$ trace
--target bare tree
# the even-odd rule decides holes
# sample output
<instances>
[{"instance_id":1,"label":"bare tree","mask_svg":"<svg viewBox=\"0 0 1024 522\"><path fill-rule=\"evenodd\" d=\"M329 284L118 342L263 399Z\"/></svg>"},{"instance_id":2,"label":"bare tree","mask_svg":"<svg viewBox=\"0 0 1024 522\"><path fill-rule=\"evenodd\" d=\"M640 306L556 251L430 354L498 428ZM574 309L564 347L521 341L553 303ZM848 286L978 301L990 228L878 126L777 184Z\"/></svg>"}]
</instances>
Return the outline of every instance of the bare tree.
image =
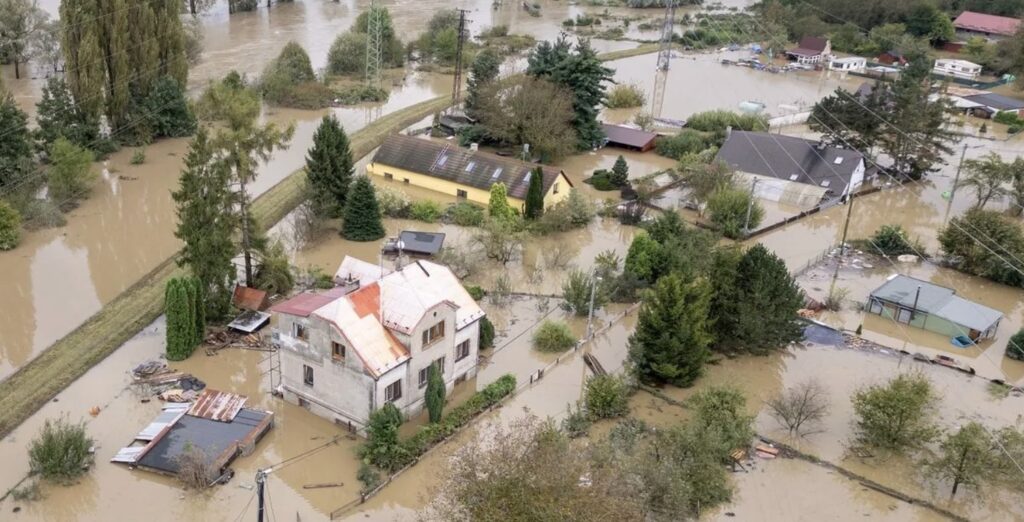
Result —
<instances>
[{"instance_id":1,"label":"bare tree","mask_svg":"<svg viewBox=\"0 0 1024 522\"><path fill-rule=\"evenodd\" d=\"M781 426L787 428L790 434L801 436L811 433L810 429L817 424L829 413L829 401L827 389L817 380L812 379L800 383L788 389L767 401L770 415L778 421Z\"/></svg>"},{"instance_id":2,"label":"bare tree","mask_svg":"<svg viewBox=\"0 0 1024 522\"><path fill-rule=\"evenodd\" d=\"M216 478L212 463L210 458L204 450L195 446L188 444L184 451L175 458L178 468L177 478L182 485L187 489L205 489Z\"/></svg>"},{"instance_id":3,"label":"bare tree","mask_svg":"<svg viewBox=\"0 0 1024 522\"><path fill-rule=\"evenodd\" d=\"M454 246L445 246L439 253L437 258L438 262L449 267L455 275L461 279L469 278L479 270L482 260L478 250L467 244L458 244Z\"/></svg>"},{"instance_id":4,"label":"bare tree","mask_svg":"<svg viewBox=\"0 0 1024 522\"><path fill-rule=\"evenodd\" d=\"M522 246L524 238L524 234L515 223L500 219L491 219L486 222L474 236L474 240L482 246L487 257L500 262L504 265L515 258Z\"/></svg>"}]
</instances>

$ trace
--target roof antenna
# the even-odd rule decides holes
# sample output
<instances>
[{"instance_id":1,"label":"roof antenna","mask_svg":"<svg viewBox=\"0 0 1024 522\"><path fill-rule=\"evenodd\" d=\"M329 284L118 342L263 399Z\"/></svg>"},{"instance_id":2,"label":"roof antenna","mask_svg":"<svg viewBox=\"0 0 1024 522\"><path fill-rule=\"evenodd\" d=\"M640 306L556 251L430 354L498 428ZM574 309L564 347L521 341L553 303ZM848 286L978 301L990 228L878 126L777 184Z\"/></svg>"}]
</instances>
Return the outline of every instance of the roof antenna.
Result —
<instances>
[{"instance_id":1,"label":"roof antenna","mask_svg":"<svg viewBox=\"0 0 1024 522\"><path fill-rule=\"evenodd\" d=\"M396 267L396 271L402 271L402 258L404 246L404 242L400 235L395 244L397 251Z\"/></svg>"}]
</instances>

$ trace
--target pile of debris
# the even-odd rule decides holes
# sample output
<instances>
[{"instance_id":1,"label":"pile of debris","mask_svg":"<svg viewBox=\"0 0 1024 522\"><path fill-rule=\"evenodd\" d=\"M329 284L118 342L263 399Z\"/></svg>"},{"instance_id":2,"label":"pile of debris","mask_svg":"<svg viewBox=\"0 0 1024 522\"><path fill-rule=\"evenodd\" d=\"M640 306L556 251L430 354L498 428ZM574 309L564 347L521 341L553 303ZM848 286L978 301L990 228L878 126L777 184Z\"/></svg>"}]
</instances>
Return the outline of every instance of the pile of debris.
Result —
<instances>
[{"instance_id":1,"label":"pile of debris","mask_svg":"<svg viewBox=\"0 0 1024 522\"><path fill-rule=\"evenodd\" d=\"M230 330L220 330L209 333L204 341L207 355L215 355L221 350L228 348L238 348L259 351L272 351L272 348L265 344L261 333L252 333L246 334L237 332Z\"/></svg>"},{"instance_id":2,"label":"pile of debris","mask_svg":"<svg viewBox=\"0 0 1024 522\"><path fill-rule=\"evenodd\" d=\"M152 360L141 363L131 370L134 385L146 387L150 392L166 402L182 403L194 401L201 391L206 388L206 384L190 374L168 368L166 362L158 360Z\"/></svg>"}]
</instances>

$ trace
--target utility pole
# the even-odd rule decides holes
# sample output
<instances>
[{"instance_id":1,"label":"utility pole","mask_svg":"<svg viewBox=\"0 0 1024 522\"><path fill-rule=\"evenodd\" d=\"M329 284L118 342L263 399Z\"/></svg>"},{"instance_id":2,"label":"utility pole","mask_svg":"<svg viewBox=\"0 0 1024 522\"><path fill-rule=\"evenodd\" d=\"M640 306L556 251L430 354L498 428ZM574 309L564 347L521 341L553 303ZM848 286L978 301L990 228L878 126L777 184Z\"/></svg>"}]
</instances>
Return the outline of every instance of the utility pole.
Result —
<instances>
[{"instance_id":1,"label":"utility pole","mask_svg":"<svg viewBox=\"0 0 1024 522\"><path fill-rule=\"evenodd\" d=\"M264 522L265 506L265 500L264 496L265 490L265 484L267 471L259 468L256 473L257 495L258 499L257 518L257 522Z\"/></svg>"},{"instance_id":2,"label":"utility pole","mask_svg":"<svg viewBox=\"0 0 1024 522\"><path fill-rule=\"evenodd\" d=\"M586 340L589 340L592 335L592 323L593 319L596 288L597 284L601 281L600 277L594 275L592 278L592 284L589 305Z\"/></svg>"},{"instance_id":3,"label":"utility pole","mask_svg":"<svg viewBox=\"0 0 1024 522\"><path fill-rule=\"evenodd\" d=\"M755 177L751 185L747 210L746 213L744 228L744 236L748 236L750 232L749 228L752 210L755 200L755 192L756 186L759 181L759 179Z\"/></svg>"},{"instance_id":4,"label":"utility pole","mask_svg":"<svg viewBox=\"0 0 1024 522\"><path fill-rule=\"evenodd\" d=\"M375 0L371 0L367 18L367 36L366 59L365 69L366 73L366 86L380 88L380 71L382 60L382 20L380 20L380 14Z\"/></svg>"},{"instance_id":5,"label":"utility pole","mask_svg":"<svg viewBox=\"0 0 1024 522\"><path fill-rule=\"evenodd\" d=\"M844 257L847 238L848 228L850 223L855 199L852 192L848 196L848 210L845 221L842 234L839 259L837 259L830 287L829 296L830 297L834 296L834 291L843 257Z\"/></svg>"},{"instance_id":6,"label":"utility pole","mask_svg":"<svg viewBox=\"0 0 1024 522\"><path fill-rule=\"evenodd\" d=\"M947 223L958 186L958 184L966 154L967 149L970 147L965 143L962 148L961 154L955 176L952 188L951 189L947 205L947 209L945 214L944 223Z\"/></svg>"},{"instance_id":7,"label":"utility pole","mask_svg":"<svg viewBox=\"0 0 1024 522\"><path fill-rule=\"evenodd\" d=\"M452 107L454 108L461 97L462 82L463 54L463 47L466 36L466 10L462 9L457 9L459 13L458 38L457 43L455 62L454 80L452 94Z\"/></svg>"},{"instance_id":8,"label":"utility pole","mask_svg":"<svg viewBox=\"0 0 1024 522\"><path fill-rule=\"evenodd\" d=\"M661 33L660 44L657 60L656 75L651 104L651 114L654 119L660 117L663 105L668 71L670 66L672 51L672 40L674 33L675 0L668 0Z\"/></svg>"}]
</instances>

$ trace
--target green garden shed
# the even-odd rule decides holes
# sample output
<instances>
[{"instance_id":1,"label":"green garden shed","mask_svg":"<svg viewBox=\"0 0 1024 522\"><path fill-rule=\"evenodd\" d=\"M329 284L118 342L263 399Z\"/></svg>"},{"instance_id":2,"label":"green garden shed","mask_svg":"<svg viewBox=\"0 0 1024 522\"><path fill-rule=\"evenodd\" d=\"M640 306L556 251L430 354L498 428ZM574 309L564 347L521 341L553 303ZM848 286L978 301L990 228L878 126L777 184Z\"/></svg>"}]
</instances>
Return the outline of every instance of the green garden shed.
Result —
<instances>
[{"instance_id":1,"label":"green garden shed","mask_svg":"<svg viewBox=\"0 0 1024 522\"><path fill-rule=\"evenodd\" d=\"M955 295L955 290L904 275L896 274L888 278L884 284L872 292L868 300L867 307L868 312L895 320L900 323L905 324L951 337L966 336L975 341L994 337L999 324L1003 316L1002 312Z\"/></svg>"}]
</instances>

